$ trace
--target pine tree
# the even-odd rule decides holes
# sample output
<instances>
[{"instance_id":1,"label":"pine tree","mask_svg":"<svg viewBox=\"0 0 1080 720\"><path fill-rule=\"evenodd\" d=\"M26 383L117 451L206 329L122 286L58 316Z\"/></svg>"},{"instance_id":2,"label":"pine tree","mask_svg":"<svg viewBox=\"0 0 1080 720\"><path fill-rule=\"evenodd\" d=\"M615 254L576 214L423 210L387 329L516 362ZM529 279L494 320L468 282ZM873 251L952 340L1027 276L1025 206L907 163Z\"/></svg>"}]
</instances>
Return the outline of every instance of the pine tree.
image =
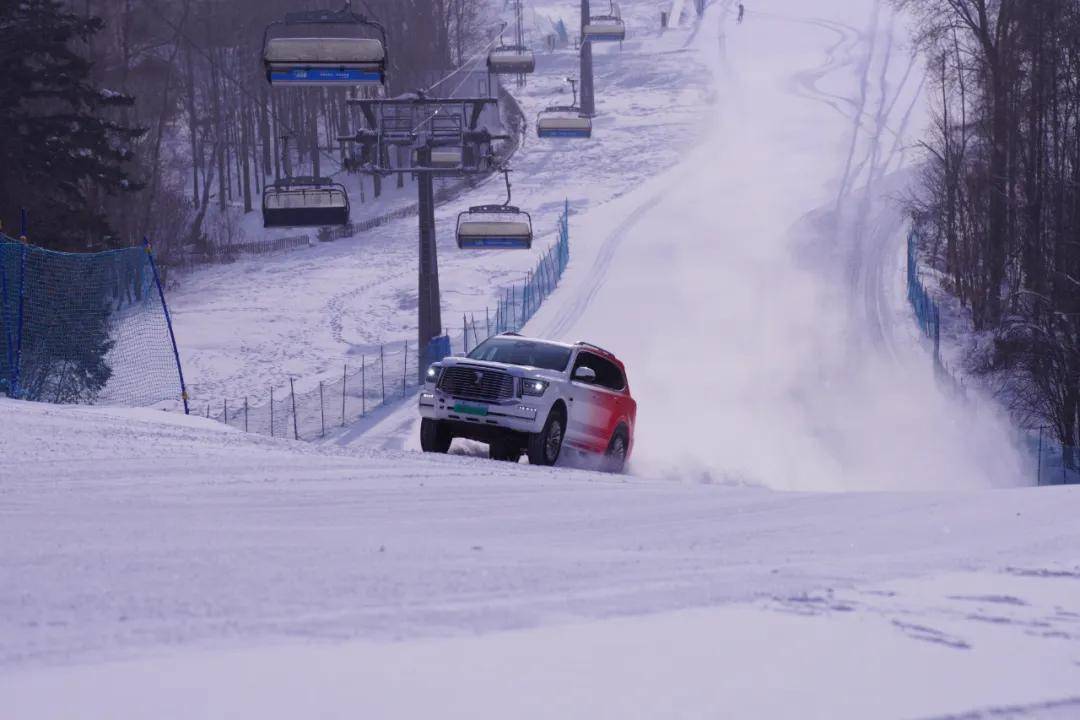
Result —
<instances>
[{"instance_id":1,"label":"pine tree","mask_svg":"<svg viewBox=\"0 0 1080 720\"><path fill-rule=\"evenodd\" d=\"M60 0L0 0L0 154L0 216L8 233L17 223L19 205L31 209L33 242L57 249L85 247L87 239L106 237L112 230L99 202L104 196L139 190L142 186L129 175L130 143L145 132L115 121L116 109L133 105L133 97L94 87L90 78L91 65L78 51L104 26L99 17L81 17L68 11Z\"/></svg>"}]
</instances>

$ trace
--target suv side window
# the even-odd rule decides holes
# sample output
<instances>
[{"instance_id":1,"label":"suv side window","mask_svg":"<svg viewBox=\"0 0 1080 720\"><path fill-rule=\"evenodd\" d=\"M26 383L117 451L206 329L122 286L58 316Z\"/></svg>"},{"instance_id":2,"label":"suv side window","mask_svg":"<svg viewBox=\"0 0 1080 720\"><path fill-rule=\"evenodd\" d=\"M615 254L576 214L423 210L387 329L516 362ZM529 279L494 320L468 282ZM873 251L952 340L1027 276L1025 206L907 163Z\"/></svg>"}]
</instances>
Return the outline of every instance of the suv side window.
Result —
<instances>
[{"instance_id":1,"label":"suv side window","mask_svg":"<svg viewBox=\"0 0 1080 720\"><path fill-rule=\"evenodd\" d=\"M622 391L626 385L622 372L615 364L603 358L586 351L581 351L574 364L574 372L580 367L588 367L596 373L595 385L616 391Z\"/></svg>"}]
</instances>

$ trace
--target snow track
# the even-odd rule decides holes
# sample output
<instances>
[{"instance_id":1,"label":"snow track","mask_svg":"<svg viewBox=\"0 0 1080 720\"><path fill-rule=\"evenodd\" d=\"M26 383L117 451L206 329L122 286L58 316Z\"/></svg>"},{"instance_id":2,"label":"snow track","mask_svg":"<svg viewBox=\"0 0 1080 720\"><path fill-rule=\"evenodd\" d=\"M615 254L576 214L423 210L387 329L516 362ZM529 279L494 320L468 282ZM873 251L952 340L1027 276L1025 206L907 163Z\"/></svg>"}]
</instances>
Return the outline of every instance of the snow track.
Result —
<instances>
[{"instance_id":1,"label":"snow track","mask_svg":"<svg viewBox=\"0 0 1080 720\"><path fill-rule=\"evenodd\" d=\"M0 707L12 718L139 718L427 716L551 717L545 694L564 698L559 717L700 716L703 709L739 708L746 717L780 717L796 696L804 717L854 718L923 716L997 705L1046 703L1071 697L1080 676L1076 595L1080 574L1072 551L1080 537L1074 518L1075 489L933 494L788 494L704 484L630 480L597 474L412 454L348 452L245 435L204 420L159 413L60 408L0 400L0 410L19 430L0 436L6 471L0 524Z\"/></svg>"},{"instance_id":2,"label":"snow track","mask_svg":"<svg viewBox=\"0 0 1080 720\"><path fill-rule=\"evenodd\" d=\"M1007 486L1024 482L1020 456L1012 449L1007 421L985 407L959 407L936 387L929 362L906 328L910 323L896 284L904 223L900 202L907 179L907 149L922 121L921 68L906 41L902 19L882 1L818 4L813 18L789 15L779 2L757 2L743 25L734 27L723 7L713 7L693 48L717 80L717 104L698 148L679 166L624 197L574 216L578 239L566 281L531 325L530 331L567 340L588 339L616 351L626 360L640 409L634 472L793 489L896 489Z\"/></svg>"}]
</instances>

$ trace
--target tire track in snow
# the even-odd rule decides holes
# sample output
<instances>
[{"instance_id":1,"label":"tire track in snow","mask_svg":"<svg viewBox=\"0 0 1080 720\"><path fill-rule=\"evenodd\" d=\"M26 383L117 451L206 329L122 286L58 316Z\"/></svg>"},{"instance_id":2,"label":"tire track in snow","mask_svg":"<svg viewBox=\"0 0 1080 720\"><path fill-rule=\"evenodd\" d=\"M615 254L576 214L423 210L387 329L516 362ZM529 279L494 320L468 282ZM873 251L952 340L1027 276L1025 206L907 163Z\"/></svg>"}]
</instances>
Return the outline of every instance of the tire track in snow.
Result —
<instances>
[{"instance_id":1,"label":"tire track in snow","mask_svg":"<svg viewBox=\"0 0 1080 720\"><path fill-rule=\"evenodd\" d=\"M759 11L749 11L750 15L771 20L806 25L822 29L839 36L835 43L825 48L825 61L817 67L796 72L791 76L790 91L801 97L826 104L844 116L854 120L860 117L857 113L854 117L840 106L845 104L857 109L859 103L851 98L823 91L816 84L829 74L852 64L850 58L842 61L838 58L839 51L847 46L847 55L851 55L866 38L866 33L850 25L824 18L791 16L775 13Z\"/></svg>"},{"instance_id":2,"label":"tire track in snow","mask_svg":"<svg viewBox=\"0 0 1080 720\"><path fill-rule=\"evenodd\" d=\"M554 318L541 335L554 339L562 337L573 327L579 317L583 314L606 281L613 260L626 235L640 222L643 217L671 192L673 187L678 186L678 180L687 172L686 163L681 163L662 189L652 194L642 202L605 238L585 280L577 286L575 295L572 300L563 304ZM733 0L723 0L721 22L731 8ZM696 37L697 29L704 23L704 17L697 25L691 38ZM725 63L722 51L719 62Z\"/></svg>"},{"instance_id":3,"label":"tire track in snow","mask_svg":"<svg viewBox=\"0 0 1080 720\"><path fill-rule=\"evenodd\" d=\"M802 97L824 103L842 115L851 117L843 105L856 106L855 102L850 98L820 90L817 85L823 78L835 71L847 66L849 62L840 61L836 54L847 45L856 46L861 40L858 36L828 24L808 21L807 23L834 33L838 36L837 42L827 48L825 61L819 67L798 72L792 76L791 91Z\"/></svg>"},{"instance_id":4,"label":"tire track in snow","mask_svg":"<svg viewBox=\"0 0 1080 720\"><path fill-rule=\"evenodd\" d=\"M869 89L869 76L875 48L879 20L880 4L879 0L875 0L871 23L871 29L866 39L867 47L864 61L860 65L859 71L861 75L857 105L851 140L839 189L835 206L836 215L839 216L845 199L850 189L854 159L857 151L861 127L861 118L865 112Z\"/></svg>"},{"instance_id":5,"label":"tire track in snow","mask_svg":"<svg viewBox=\"0 0 1080 720\"><path fill-rule=\"evenodd\" d=\"M887 23L882 24L880 0L876 0L867 30L862 31L845 24L817 18L794 18L768 13L754 14L817 27L838 34L838 41L826 49L826 60L819 67L795 73L792 77L792 90L801 97L824 103L851 120L851 137L832 213L834 239L839 246L849 248L846 272L853 306L863 317L862 326L875 346L891 351L888 332L890 305L885 277L892 262L891 250L895 250L895 215L886 212L874 222L871 218L876 192L899 157L898 169L902 167L906 149L902 142L918 102L925 77L920 81L919 90L906 109L897 127L893 127L891 120L917 66L917 55L912 52L902 78L894 89L890 89L889 74L893 67L896 15L890 12ZM864 44L865 50L855 71L859 74L858 96L854 99L820 91L815 84L830 73L852 65L836 58L846 44L848 54ZM892 145L885 151L885 138L892 135ZM885 44L880 56L878 52L883 32ZM871 79L879 62L876 83ZM851 200L859 187L857 203ZM871 111L872 98L877 100L876 107ZM860 179L866 182L860 189Z\"/></svg>"},{"instance_id":6,"label":"tire track in snow","mask_svg":"<svg viewBox=\"0 0 1080 720\"><path fill-rule=\"evenodd\" d=\"M891 339L889 315L890 303L885 279L890 271L899 219L886 209L874 222L871 218L878 190L884 181L896 155L903 150L901 143L918 97L909 105L887 154L883 157L883 134L909 81L917 62L916 55L910 55L905 71L891 98L887 76L890 68L896 27L894 13L886 26L887 44L879 79L880 100L875 119L876 130L866 154L855 170L855 178L866 172L866 184L861 190L850 231L852 252L849 262L849 278L854 304L861 309L863 327L873 345L895 359L898 353ZM838 224L844 220L838 215Z\"/></svg>"},{"instance_id":7,"label":"tire track in snow","mask_svg":"<svg viewBox=\"0 0 1080 720\"><path fill-rule=\"evenodd\" d=\"M577 287L574 299L562 307L555 318L542 335L551 338L560 338L571 329L579 317L583 314L605 282L612 261L627 233L661 200L669 194L671 186L675 183L669 183L668 187L650 196L644 201L606 237L585 281Z\"/></svg>"}]
</instances>

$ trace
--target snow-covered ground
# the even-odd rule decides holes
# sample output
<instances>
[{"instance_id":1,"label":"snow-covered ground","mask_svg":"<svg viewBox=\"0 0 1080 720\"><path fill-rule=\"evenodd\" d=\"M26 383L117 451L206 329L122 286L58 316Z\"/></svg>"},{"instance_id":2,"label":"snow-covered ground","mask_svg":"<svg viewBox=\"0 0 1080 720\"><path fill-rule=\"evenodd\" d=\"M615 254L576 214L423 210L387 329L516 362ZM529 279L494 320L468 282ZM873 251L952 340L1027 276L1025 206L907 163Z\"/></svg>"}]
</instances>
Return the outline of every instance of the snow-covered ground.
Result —
<instances>
[{"instance_id":1,"label":"snow-covered ground","mask_svg":"<svg viewBox=\"0 0 1080 720\"><path fill-rule=\"evenodd\" d=\"M0 411L17 431L0 435L5 470L0 512L0 716L7 718L414 717L917 717L1006 705L1033 706L1075 697L1080 686L1080 573L1075 488L955 493L804 494L491 463L485 460L335 449L245 435L204 420L161 413L61 408L2 401Z\"/></svg>"},{"instance_id":2,"label":"snow-covered ground","mask_svg":"<svg viewBox=\"0 0 1080 720\"><path fill-rule=\"evenodd\" d=\"M961 404L938 388L903 302L901 196L911 147L922 127L921 78L903 23L886 0L755 0L739 27L726 1L712 3L704 21L659 34L659 11L671 4L623 0L632 40L597 53L598 132L592 143L552 147L530 139L516 163L515 196L541 225L564 196L573 204L571 267L528 331L607 345L626 361L641 417L631 477L412 453L415 411L405 406L370 433L316 446L249 436L200 419L157 413L0 403L0 718L381 717L1080 717L1080 525L1075 522L1078 488L1011 488L1028 478L1004 420L977 401ZM413 333L414 223L406 221L377 234L282 257L213 270L177 298L178 332L200 393L259 388L288 372L318 376L325 358ZM445 317L489 303L496 286L533 263L531 253L464 255L452 248L449 207L439 213ZM534 114L572 65L571 54L544 56L521 101ZM574 20L573 2L537 3L537 13Z\"/></svg>"}]
</instances>

